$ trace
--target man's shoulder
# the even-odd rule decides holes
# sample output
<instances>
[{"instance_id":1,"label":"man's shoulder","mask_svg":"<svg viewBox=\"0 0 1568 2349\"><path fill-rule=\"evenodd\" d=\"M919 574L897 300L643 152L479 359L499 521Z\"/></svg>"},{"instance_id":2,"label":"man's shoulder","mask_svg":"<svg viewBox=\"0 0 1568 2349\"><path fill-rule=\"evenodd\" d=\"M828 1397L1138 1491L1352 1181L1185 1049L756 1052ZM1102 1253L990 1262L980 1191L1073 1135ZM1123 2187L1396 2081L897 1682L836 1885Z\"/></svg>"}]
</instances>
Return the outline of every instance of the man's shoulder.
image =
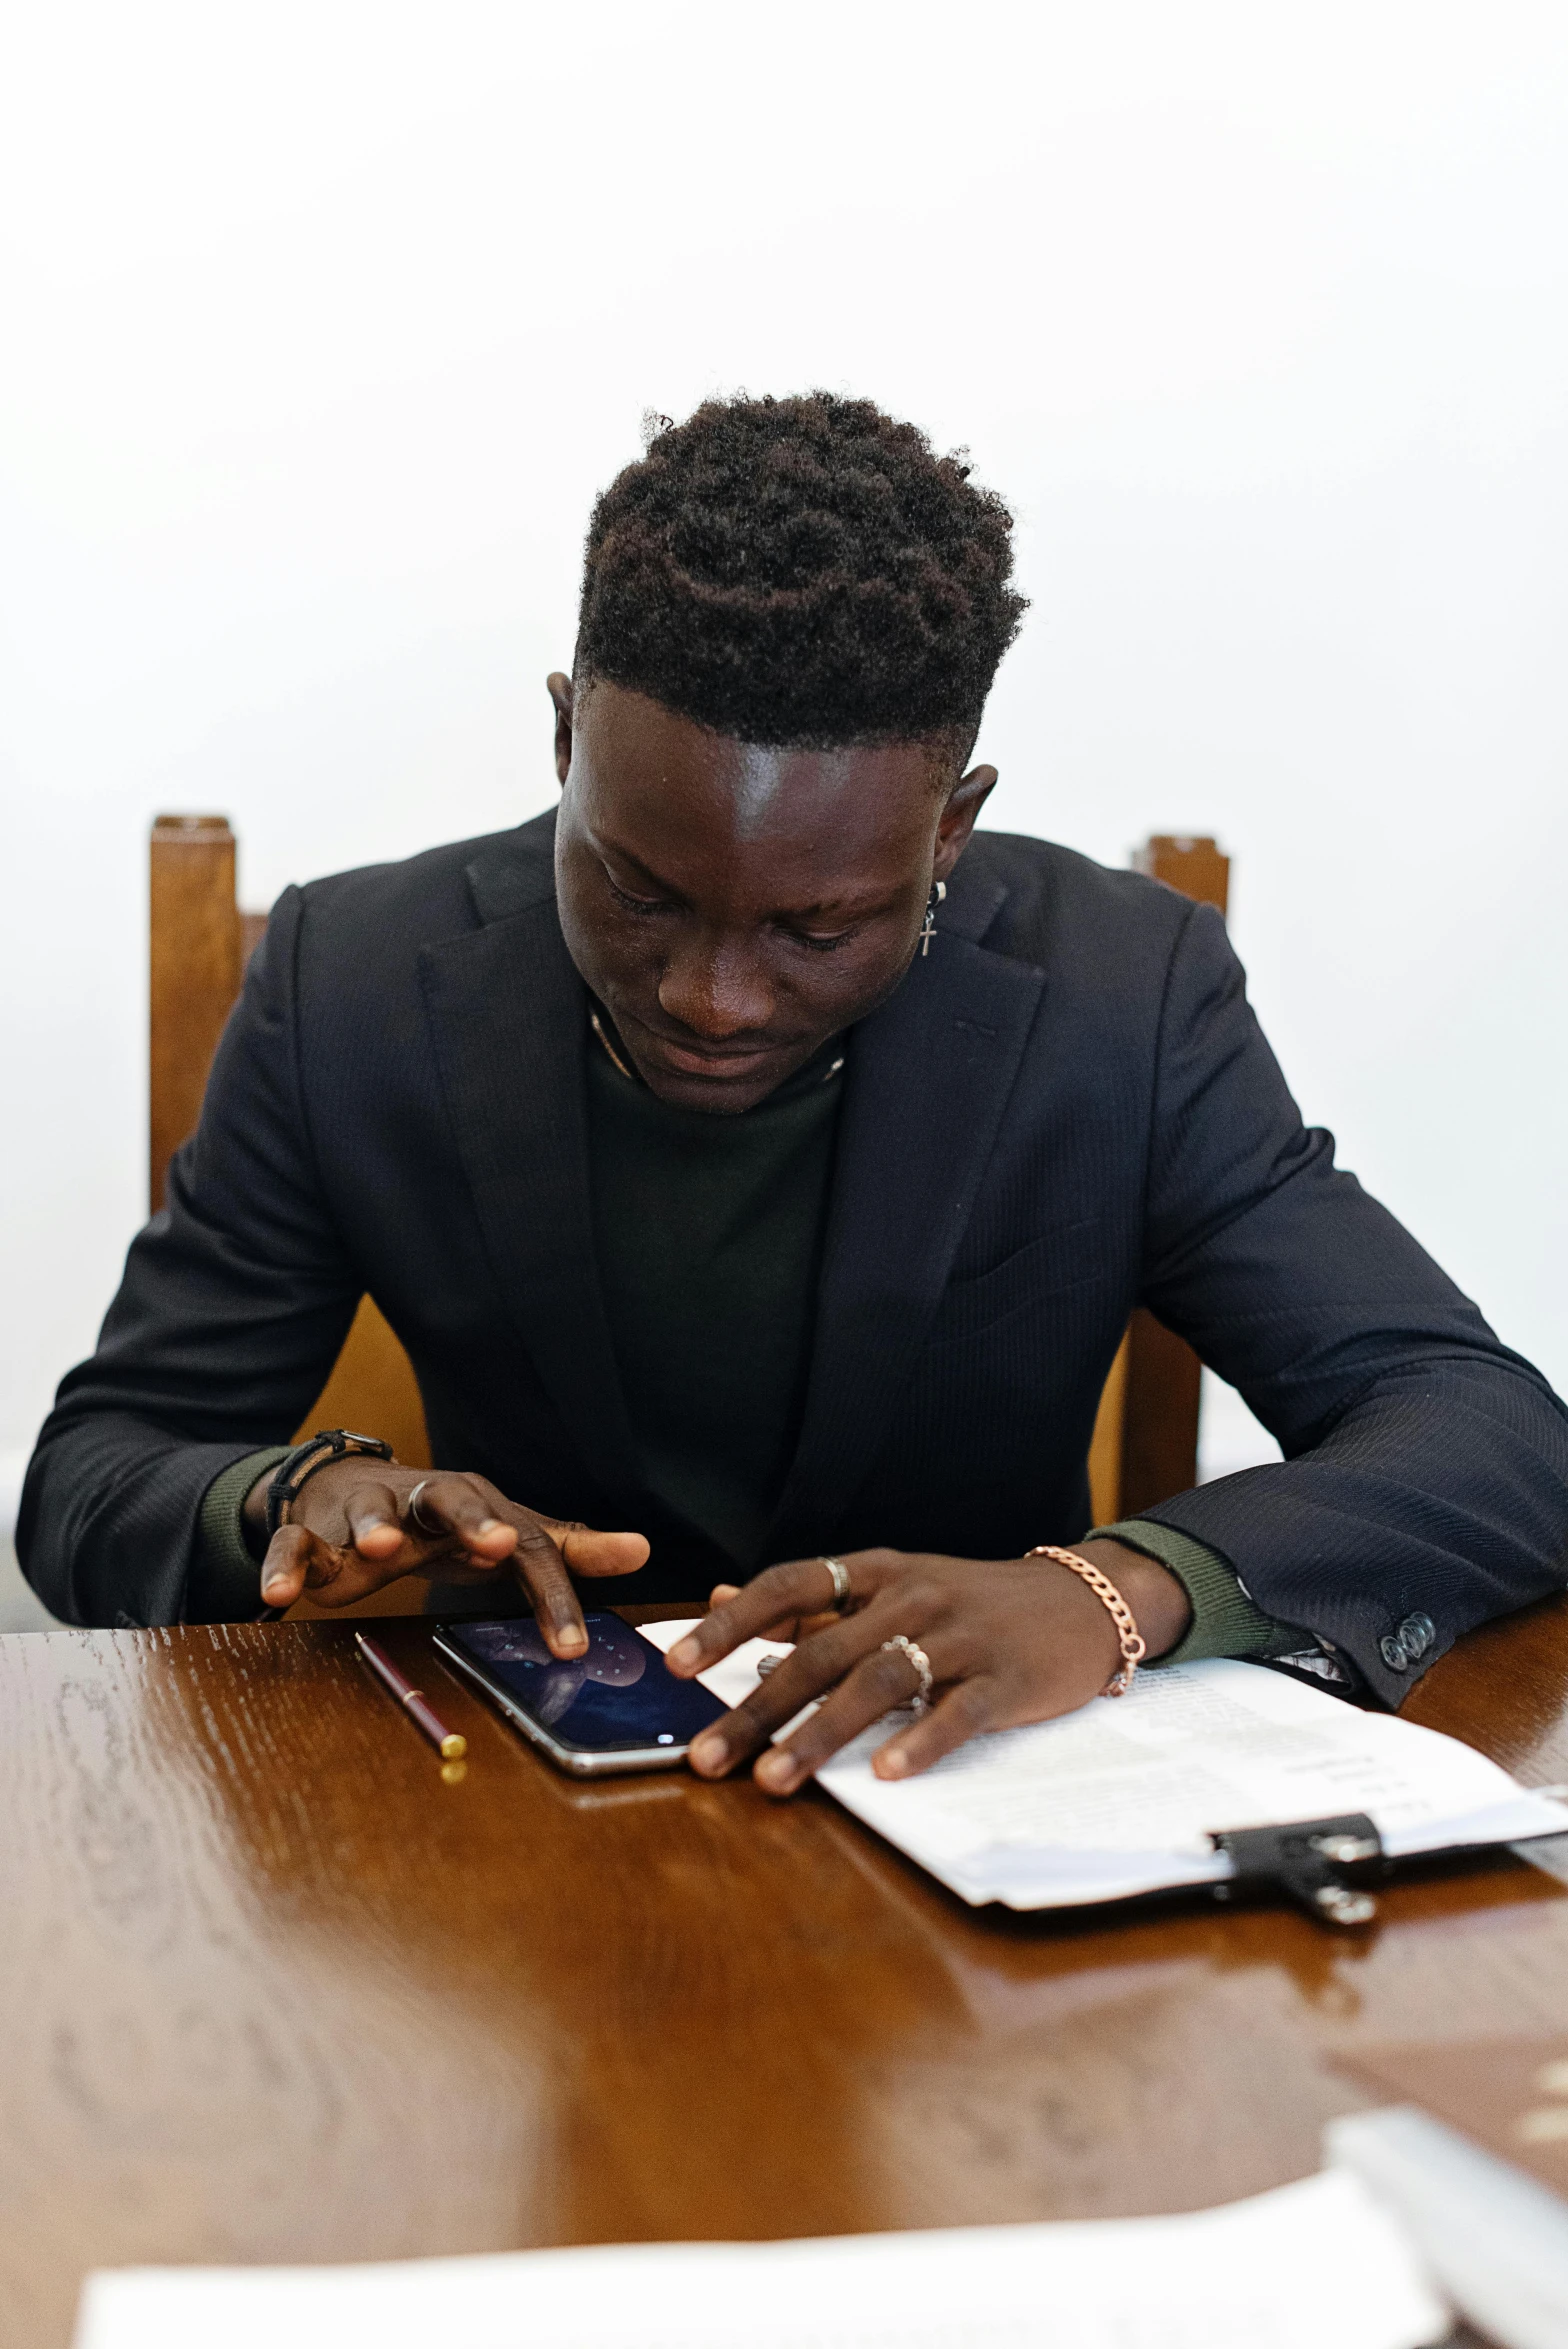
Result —
<instances>
[{"instance_id":1,"label":"man's shoulder","mask_svg":"<svg viewBox=\"0 0 1568 2349\"><path fill-rule=\"evenodd\" d=\"M1110 949L1123 958L1142 949L1162 958L1168 956L1193 910L1191 901L1159 882L1130 869L1109 868L1061 844L1023 835L977 830L958 865L950 892L953 902L952 926L996 954L1041 965Z\"/></svg>"},{"instance_id":2,"label":"man's shoulder","mask_svg":"<svg viewBox=\"0 0 1568 2349\"><path fill-rule=\"evenodd\" d=\"M313 930L332 930L348 945L367 934L394 935L413 945L433 943L514 913L553 894L554 809L504 832L439 845L400 860L354 868L303 884L299 892L305 918Z\"/></svg>"}]
</instances>

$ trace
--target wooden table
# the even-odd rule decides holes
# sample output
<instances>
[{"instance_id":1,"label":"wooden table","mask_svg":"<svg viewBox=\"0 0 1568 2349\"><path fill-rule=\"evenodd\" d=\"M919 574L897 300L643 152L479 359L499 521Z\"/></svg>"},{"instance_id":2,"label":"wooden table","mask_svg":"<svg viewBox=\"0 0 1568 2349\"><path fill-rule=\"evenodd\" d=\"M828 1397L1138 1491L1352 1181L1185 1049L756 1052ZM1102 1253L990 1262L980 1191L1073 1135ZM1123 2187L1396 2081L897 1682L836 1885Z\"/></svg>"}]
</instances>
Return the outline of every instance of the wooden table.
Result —
<instances>
[{"instance_id":1,"label":"wooden table","mask_svg":"<svg viewBox=\"0 0 1568 2349\"><path fill-rule=\"evenodd\" d=\"M1328 2061L1361 2039L1568 2028L1568 1898L1555 1882L1504 1856L1399 1884L1370 1936L1343 1939L1270 1906L1223 1912L1193 1896L1159 1909L1034 1919L967 1911L815 1793L788 1806L677 1775L582 1788L558 1777L428 1655L428 1630L406 1619L383 1632L470 1740L470 1763L455 1783L355 1661L344 1623L19 1635L0 1640L0 1986L0 2339L8 2349L64 2349L82 2271L113 2262L342 2260L625 2239L760 2236L1185 2209L1237 2197L1313 2170L1323 2119L1360 2101ZM1476 1634L1417 1690L1411 1717L1459 1732L1534 1783L1568 1778L1568 1599Z\"/></svg>"}]
</instances>

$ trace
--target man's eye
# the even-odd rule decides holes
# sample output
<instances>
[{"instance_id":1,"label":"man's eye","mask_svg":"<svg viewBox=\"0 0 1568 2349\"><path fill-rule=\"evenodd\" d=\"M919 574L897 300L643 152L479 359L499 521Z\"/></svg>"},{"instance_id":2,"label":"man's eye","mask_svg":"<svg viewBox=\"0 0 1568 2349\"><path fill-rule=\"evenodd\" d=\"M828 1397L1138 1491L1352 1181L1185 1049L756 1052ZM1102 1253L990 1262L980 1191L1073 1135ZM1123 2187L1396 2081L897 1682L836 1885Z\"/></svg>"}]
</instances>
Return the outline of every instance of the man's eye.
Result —
<instances>
[{"instance_id":1,"label":"man's eye","mask_svg":"<svg viewBox=\"0 0 1568 2349\"><path fill-rule=\"evenodd\" d=\"M801 931L793 931L788 933L801 944L814 952L823 953L831 952L847 943L854 933L850 929L834 934L817 934Z\"/></svg>"},{"instance_id":2,"label":"man's eye","mask_svg":"<svg viewBox=\"0 0 1568 2349\"><path fill-rule=\"evenodd\" d=\"M606 874L607 887L614 901L626 911L639 915L651 915L666 910L665 901L638 897L619 887L610 876Z\"/></svg>"}]
</instances>

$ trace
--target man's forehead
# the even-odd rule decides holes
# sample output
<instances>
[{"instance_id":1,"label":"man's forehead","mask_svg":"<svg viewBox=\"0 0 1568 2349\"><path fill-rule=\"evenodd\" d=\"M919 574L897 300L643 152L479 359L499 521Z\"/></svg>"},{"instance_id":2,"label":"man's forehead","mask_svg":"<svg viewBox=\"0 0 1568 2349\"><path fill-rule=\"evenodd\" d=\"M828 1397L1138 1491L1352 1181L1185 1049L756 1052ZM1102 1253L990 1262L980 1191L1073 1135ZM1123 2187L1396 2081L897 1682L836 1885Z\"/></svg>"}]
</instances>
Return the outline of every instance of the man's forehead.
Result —
<instances>
[{"instance_id":1,"label":"man's forehead","mask_svg":"<svg viewBox=\"0 0 1568 2349\"><path fill-rule=\"evenodd\" d=\"M667 827L719 823L736 842L795 835L830 815L854 832L878 833L929 817L930 801L957 780L953 751L931 742L810 747L757 744L712 732L637 693L601 684L593 687L578 718L596 798Z\"/></svg>"},{"instance_id":2,"label":"man's forehead","mask_svg":"<svg viewBox=\"0 0 1568 2349\"><path fill-rule=\"evenodd\" d=\"M792 831L793 821L809 807L834 803L858 784L854 754L846 749L813 753L735 742L729 745L718 779L733 811L733 828L737 839L759 838L776 830Z\"/></svg>"}]
</instances>

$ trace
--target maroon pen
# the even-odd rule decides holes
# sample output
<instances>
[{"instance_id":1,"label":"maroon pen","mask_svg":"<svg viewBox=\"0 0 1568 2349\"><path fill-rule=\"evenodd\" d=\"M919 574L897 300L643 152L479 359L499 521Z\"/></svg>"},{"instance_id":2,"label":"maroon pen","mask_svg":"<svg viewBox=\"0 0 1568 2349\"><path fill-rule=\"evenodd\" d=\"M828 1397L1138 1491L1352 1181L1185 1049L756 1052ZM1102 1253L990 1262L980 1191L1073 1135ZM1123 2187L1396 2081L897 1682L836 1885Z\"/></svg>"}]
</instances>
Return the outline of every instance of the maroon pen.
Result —
<instances>
[{"instance_id":1,"label":"maroon pen","mask_svg":"<svg viewBox=\"0 0 1568 2349\"><path fill-rule=\"evenodd\" d=\"M425 1699L423 1693L409 1682L380 1645L365 1635L355 1632L355 1643L361 1655L376 1676L397 1700L445 1760L458 1760L466 1754L466 1739L460 1734L448 1731Z\"/></svg>"}]
</instances>

